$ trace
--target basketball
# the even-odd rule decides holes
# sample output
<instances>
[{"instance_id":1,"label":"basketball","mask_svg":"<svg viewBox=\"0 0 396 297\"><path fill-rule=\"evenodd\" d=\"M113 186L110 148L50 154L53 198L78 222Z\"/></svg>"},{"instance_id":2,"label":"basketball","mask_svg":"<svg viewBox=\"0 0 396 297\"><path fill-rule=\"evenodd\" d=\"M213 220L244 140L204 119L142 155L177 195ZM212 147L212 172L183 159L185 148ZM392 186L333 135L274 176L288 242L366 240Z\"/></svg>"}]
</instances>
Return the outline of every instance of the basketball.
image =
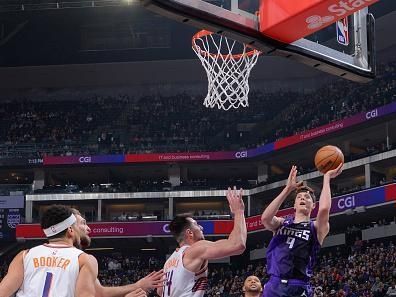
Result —
<instances>
[{"instance_id":1,"label":"basketball","mask_svg":"<svg viewBox=\"0 0 396 297\"><path fill-rule=\"evenodd\" d=\"M342 152L338 147L330 145L328 145L319 149L316 154L314 160L316 168L322 173L325 173L330 170L337 168L340 164L344 162L344 156Z\"/></svg>"}]
</instances>

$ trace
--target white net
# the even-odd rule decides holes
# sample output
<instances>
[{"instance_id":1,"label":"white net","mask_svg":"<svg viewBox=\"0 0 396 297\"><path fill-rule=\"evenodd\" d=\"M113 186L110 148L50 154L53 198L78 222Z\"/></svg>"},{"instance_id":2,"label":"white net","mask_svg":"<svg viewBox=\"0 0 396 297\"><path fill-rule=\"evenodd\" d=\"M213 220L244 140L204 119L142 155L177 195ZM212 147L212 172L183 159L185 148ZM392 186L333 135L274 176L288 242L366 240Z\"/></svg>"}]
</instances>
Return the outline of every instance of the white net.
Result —
<instances>
[{"instance_id":1,"label":"white net","mask_svg":"<svg viewBox=\"0 0 396 297\"><path fill-rule=\"evenodd\" d=\"M232 108L246 107L249 105L248 101L249 85L248 80L252 69L256 63L261 52L237 41L229 39L227 37L203 30L194 35L193 40L193 49L199 58L206 71L208 78L208 92L204 102L204 106L212 108L216 107L219 109L228 110Z\"/></svg>"}]
</instances>

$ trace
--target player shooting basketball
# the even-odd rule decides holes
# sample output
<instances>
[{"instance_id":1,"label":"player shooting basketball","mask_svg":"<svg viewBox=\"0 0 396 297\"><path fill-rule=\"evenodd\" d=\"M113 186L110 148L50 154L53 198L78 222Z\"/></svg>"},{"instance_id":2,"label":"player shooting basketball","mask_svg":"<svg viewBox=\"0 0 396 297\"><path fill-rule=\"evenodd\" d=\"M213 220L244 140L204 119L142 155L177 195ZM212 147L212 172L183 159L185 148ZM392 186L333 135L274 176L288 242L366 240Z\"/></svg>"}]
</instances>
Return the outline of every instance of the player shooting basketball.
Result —
<instances>
[{"instance_id":1,"label":"player shooting basketball","mask_svg":"<svg viewBox=\"0 0 396 297\"><path fill-rule=\"evenodd\" d=\"M167 279L163 288L159 288L159 295L163 297L203 297L207 284L207 276L208 260L223 258L229 256L242 254L245 249L247 233L244 212L244 204L242 198L242 190L238 191L228 188L227 197L231 211L234 215L234 226L232 231L227 239L220 240L213 242L205 240L202 227L194 219L189 216L178 216L172 220L169 227L171 231L178 243L179 247L169 258L164 265L164 270Z\"/></svg>"},{"instance_id":2,"label":"player shooting basketball","mask_svg":"<svg viewBox=\"0 0 396 297\"><path fill-rule=\"evenodd\" d=\"M269 205L264 211L261 218L263 224L267 230L272 230L274 235L267 250L267 270L271 278L264 287L263 297L286 297L305 296L310 297L314 295L308 281L312 275L317 254L323 242L329 231L329 217L331 206L331 199L330 180L338 176L342 172L343 162L336 169L330 170L325 173L323 179L323 184L316 221L310 221L310 215L316 204L316 199L313 190L306 186L302 186L302 182L297 182L297 171L296 166L292 166L287 182L286 186L283 190ZM296 194L294 205L295 212L293 219L286 219L275 216L283 202L294 190Z\"/></svg>"}]
</instances>

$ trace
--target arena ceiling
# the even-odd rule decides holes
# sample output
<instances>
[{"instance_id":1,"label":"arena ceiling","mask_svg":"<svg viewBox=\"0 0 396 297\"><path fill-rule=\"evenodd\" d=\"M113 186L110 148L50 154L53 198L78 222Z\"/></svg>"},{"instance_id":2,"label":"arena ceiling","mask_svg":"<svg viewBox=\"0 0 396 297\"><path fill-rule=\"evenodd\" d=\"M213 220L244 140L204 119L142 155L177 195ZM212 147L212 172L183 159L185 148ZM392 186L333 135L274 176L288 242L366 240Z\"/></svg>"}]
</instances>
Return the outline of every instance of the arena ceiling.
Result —
<instances>
[{"instance_id":1,"label":"arena ceiling","mask_svg":"<svg viewBox=\"0 0 396 297\"><path fill-rule=\"evenodd\" d=\"M184 59L176 59L173 53L164 53L160 60L110 63L98 63L76 64L60 65L5 67L0 67L0 88L6 89L40 88L94 87L131 86L140 86L144 89L147 85L162 84L206 83L206 76L198 60L184 55ZM252 73L252 81L274 81L278 80L291 81L297 78L303 80L333 79L333 77L298 63L275 57L262 57ZM379 60L387 58L394 55L394 48L396 44L396 39L393 29L396 24L396 11L393 11L376 19L376 41ZM12 17L0 13L0 21ZM57 64L65 58L60 55L59 60L52 63ZM191 29L186 29L187 31L183 33L189 36ZM0 44L0 49L5 44ZM3 61L3 65L8 63Z\"/></svg>"}]
</instances>

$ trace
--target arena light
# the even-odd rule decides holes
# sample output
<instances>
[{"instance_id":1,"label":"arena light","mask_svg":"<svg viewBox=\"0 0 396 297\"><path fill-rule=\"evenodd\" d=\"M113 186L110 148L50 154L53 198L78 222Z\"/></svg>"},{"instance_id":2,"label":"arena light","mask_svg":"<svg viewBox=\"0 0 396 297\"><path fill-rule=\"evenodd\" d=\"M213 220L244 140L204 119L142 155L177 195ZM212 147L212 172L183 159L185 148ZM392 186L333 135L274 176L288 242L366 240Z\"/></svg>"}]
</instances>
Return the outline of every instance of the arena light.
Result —
<instances>
[{"instance_id":1,"label":"arena light","mask_svg":"<svg viewBox=\"0 0 396 297\"><path fill-rule=\"evenodd\" d=\"M157 216L151 216L147 215L149 216L144 216L143 215L142 220L156 220L157 218Z\"/></svg>"},{"instance_id":2,"label":"arena light","mask_svg":"<svg viewBox=\"0 0 396 297\"><path fill-rule=\"evenodd\" d=\"M359 206L354 209L356 213L362 213L366 212L366 207L364 206Z\"/></svg>"},{"instance_id":3,"label":"arena light","mask_svg":"<svg viewBox=\"0 0 396 297\"><path fill-rule=\"evenodd\" d=\"M139 250L144 251L155 251L158 249L154 248L142 248Z\"/></svg>"},{"instance_id":4,"label":"arena light","mask_svg":"<svg viewBox=\"0 0 396 297\"><path fill-rule=\"evenodd\" d=\"M106 247L108 248L88 248L84 250L89 251L99 251L110 250L114 250L114 248L110 247Z\"/></svg>"}]
</instances>

